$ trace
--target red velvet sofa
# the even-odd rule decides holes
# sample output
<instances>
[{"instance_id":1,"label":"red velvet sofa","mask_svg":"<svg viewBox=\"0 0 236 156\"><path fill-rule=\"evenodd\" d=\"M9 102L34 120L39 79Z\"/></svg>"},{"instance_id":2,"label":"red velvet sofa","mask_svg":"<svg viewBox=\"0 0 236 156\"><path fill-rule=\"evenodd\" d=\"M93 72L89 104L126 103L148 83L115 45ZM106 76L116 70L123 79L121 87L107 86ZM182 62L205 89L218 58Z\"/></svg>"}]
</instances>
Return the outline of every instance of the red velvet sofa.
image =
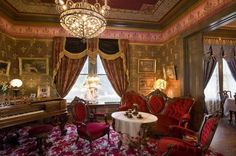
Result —
<instances>
[{"instance_id":1,"label":"red velvet sofa","mask_svg":"<svg viewBox=\"0 0 236 156\"><path fill-rule=\"evenodd\" d=\"M129 91L124 94L121 100L121 104L118 110L120 111L124 111L130 109L132 109L134 103L139 105L138 106L139 111L152 113L158 117L158 121L156 123L151 129L149 132L152 136L169 136L170 134L169 126L174 125L179 125L185 127L187 127L188 122L190 119L190 114L189 114L193 104L194 104L194 100L193 98L185 97L178 97L171 99L167 97L164 93L158 90L155 90L145 97L134 91Z\"/></svg>"}]
</instances>

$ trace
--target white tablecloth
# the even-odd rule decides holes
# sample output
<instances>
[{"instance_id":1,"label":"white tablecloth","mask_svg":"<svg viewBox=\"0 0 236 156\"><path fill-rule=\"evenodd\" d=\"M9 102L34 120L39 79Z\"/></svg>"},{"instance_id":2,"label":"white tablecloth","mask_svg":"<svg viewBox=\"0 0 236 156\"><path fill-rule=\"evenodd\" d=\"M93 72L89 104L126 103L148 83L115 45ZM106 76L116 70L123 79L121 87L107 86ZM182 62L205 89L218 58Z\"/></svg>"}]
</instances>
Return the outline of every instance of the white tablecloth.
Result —
<instances>
[{"instance_id":1,"label":"white tablecloth","mask_svg":"<svg viewBox=\"0 0 236 156\"><path fill-rule=\"evenodd\" d=\"M134 118L129 118L126 116L125 115L125 111L118 111L120 112L115 112L111 115L114 120L115 118L115 130L123 134L127 134L131 137L137 137L139 136L139 132L142 124L151 123L153 123L157 121L157 117L156 116L149 113L141 112L138 113L141 114L143 118L141 119L139 119L135 116L132 117Z\"/></svg>"},{"instance_id":2,"label":"white tablecloth","mask_svg":"<svg viewBox=\"0 0 236 156\"><path fill-rule=\"evenodd\" d=\"M232 111L236 111L236 108L235 99L231 98L227 98L225 101L224 106L224 114L225 116L229 115L229 111L231 110Z\"/></svg>"}]
</instances>

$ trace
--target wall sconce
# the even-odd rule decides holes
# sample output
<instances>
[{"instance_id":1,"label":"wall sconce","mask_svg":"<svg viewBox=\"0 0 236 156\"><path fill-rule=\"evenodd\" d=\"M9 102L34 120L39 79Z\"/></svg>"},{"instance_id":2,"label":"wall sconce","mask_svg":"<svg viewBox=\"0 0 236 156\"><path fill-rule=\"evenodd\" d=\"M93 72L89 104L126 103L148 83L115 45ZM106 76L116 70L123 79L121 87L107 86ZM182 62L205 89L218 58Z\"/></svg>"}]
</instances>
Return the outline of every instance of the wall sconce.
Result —
<instances>
[{"instance_id":1,"label":"wall sconce","mask_svg":"<svg viewBox=\"0 0 236 156\"><path fill-rule=\"evenodd\" d=\"M17 96L17 94L19 90L19 89L23 84L22 80L18 79L14 79L10 81L10 85L13 87L13 96Z\"/></svg>"},{"instance_id":2,"label":"wall sconce","mask_svg":"<svg viewBox=\"0 0 236 156\"><path fill-rule=\"evenodd\" d=\"M156 80L153 86L153 87L156 91L156 89L162 90L161 91L166 89L167 83L166 81L162 79L157 79L159 80Z\"/></svg>"}]
</instances>

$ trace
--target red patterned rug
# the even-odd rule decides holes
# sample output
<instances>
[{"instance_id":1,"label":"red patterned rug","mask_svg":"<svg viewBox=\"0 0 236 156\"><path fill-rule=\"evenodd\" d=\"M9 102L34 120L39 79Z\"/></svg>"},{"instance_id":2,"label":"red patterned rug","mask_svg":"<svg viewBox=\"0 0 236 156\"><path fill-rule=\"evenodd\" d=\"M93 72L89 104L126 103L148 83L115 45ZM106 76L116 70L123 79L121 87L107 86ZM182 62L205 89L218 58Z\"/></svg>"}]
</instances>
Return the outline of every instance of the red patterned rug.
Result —
<instances>
[{"instance_id":1,"label":"red patterned rug","mask_svg":"<svg viewBox=\"0 0 236 156\"><path fill-rule=\"evenodd\" d=\"M120 151L118 148L118 134L111 128L110 135L110 144L107 140L107 135L95 141L93 141L92 145L93 151L90 150L89 142L82 139L80 139L76 145L75 141L77 137L76 130L76 126L69 124L66 126L67 132L66 136L60 136L60 131L58 127L54 127L53 131L49 137L48 141L52 142L53 144L49 149L46 154L48 156L128 156L133 156L137 155L148 156L158 155L157 140L153 139L149 139L147 146L143 147L141 152L129 147L128 145L122 145ZM28 131L31 127L27 126L19 130L20 137L19 140L20 145L13 147L12 146L7 148L3 151L0 151L0 156L38 156L38 150L36 147L36 139L28 137ZM223 155L213 151L209 150L206 156L223 156Z\"/></svg>"}]
</instances>

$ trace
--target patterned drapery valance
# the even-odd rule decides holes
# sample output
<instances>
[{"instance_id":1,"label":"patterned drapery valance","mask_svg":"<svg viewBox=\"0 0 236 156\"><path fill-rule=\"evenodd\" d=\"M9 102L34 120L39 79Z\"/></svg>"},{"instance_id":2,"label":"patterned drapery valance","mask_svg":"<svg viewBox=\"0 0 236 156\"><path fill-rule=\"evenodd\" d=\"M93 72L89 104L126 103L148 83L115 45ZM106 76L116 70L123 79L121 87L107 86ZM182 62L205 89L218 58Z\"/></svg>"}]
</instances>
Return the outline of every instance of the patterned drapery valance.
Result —
<instances>
[{"instance_id":1,"label":"patterned drapery valance","mask_svg":"<svg viewBox=\"0 0 236 156\"><path fill-rule=\"evenodd\" d=\"M56 66L54 67L53 78L56 76L57 72L60 67L62 58L64 57L68 57L70 59L80 59L87 55L92 59L90 60L96 60L96 55L100 55L101 58L108 60L114 60L120 57L123 61L123 66L125 70L127 76L128 76L127 61L126 57L128 42L128 40L116 39L101 39L95 38L87 40L76 38L69 37L67 38L61 38L62 41L63 39L63 44L62 50L59 55Z\"/></svg>"}]
</instances>

